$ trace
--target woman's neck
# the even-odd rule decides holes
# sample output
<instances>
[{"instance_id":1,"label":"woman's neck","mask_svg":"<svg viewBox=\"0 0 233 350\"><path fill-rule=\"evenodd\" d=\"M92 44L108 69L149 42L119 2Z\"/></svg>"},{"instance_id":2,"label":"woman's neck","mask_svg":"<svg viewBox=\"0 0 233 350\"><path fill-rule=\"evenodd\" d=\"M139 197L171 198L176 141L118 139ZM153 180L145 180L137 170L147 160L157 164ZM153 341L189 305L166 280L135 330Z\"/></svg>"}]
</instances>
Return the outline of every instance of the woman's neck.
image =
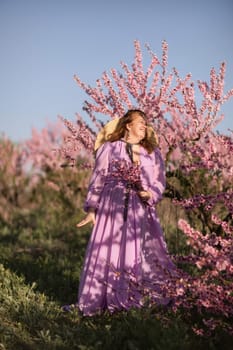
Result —
<instances>
[{"instance_id":1,"label":"woman's neck","mask_svg":"<svg viewBox=\"0 0 233 350\"><path fill-rule=\"evenodd\" d=\"M127 138L122 138L123 141L132 145L139 145L141 141L140 139L134 138L129 138L125 139Z\"/></svg>"}]
</instances>

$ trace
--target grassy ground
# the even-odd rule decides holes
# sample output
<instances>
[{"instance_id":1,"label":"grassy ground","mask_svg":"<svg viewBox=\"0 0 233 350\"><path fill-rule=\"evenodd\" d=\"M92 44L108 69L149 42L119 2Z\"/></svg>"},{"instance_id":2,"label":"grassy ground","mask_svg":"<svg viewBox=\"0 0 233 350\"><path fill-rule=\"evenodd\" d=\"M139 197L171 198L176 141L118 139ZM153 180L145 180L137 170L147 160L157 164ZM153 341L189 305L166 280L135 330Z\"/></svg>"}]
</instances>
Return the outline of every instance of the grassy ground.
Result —
<instances>
[{"instance_id":1,"label":"grassy ground","mask_svg":"<svg viewBox=\"0 0 233 350\"><path fill-rule=\"evenodd\" d=\"M1 302L1 323L0 334L1 338L0 349L101 349L207 349L211 349L215 347L209 346L212 341L200 339L192 334L180 317L174 319L165 326L156 316L156 308L152 308L147 310L132 310L127 313L121 313L111 316L107 314L88 318L82 318L75 309L70 313L63 313L58 302L52 301L49 297L42 293L36 291L36 284L26 285L24 279L11 272L0 265L1 290L0 294Z\"/></svg>"},{"instance_id":2,"label":"grassy ground","mask_svg":"<svg viewBox=\"0 0 233 350\"><path fill-rule=\"evenodd\" d=\"M57 210L51 205L38 208L25 214L21 212L17 213L11 225L2 224L0 230L0 331L0 350L45 350L56 349L79 350L92 349L110 350L118 349L173 350L231 349L231 336L219 331L207 338L194 335L191 325L195 325L195 315L191 324L187 320L186 315L180 310L174 316L169 309L160 310L155 306L149 309L133 310L112 315L106 314L99 316L83 318L76 309L69 313L64 313L61 309L62 305L76 302L80 271L87 242L89 236L90 226L77 231L75 223L83 213L75 213L69 209ZM171 234L170 243L171 249L182 248L177 245L177 240L173 239Z\"/></svg>"}]
</instances>

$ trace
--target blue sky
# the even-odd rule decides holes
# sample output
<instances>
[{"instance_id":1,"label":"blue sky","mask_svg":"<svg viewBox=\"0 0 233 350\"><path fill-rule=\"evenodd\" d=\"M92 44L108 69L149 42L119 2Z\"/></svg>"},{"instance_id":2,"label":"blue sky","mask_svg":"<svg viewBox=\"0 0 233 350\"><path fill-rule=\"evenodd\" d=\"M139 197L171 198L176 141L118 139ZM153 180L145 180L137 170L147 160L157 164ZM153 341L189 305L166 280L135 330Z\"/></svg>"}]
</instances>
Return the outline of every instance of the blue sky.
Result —
<instances>
[{"instance_id":1,"label":"blue sky","mask_svg":"<svg viewBox=\"0 0 233 350\"><path fill-rule=\"evenodd\" d=\"M83 81L93 85L103 72L113 67L119 69L121 59L131 65L134 55L133 41L138 38L143 46L147 42L160 57L162 40L167 40L169 47L169 66L177 68L182 75L191 72L194 80L209 80L209 72L212 66L218 68L221 61L227 61L226 89L233 88L233 0L225 0L102 0L0 0L0 130L16 142L30 137L32 127L41 128L49 121L56 121L58 113L71 120L75 120L75 112L82 112L82 105L86 96L73 80L73 74L79 75ZM224 109L225 119L218 129L222 132L233 127L233 101L227 103Z\"/></svg>"}]
</instances>

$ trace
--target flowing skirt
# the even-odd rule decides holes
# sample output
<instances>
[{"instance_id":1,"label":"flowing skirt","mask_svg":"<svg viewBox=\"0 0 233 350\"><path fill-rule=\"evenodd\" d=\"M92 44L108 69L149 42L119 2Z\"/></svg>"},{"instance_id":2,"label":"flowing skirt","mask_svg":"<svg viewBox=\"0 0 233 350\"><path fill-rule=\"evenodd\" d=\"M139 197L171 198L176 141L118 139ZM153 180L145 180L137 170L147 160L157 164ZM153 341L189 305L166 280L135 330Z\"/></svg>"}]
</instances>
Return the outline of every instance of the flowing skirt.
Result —
<instances>
[{"instance_id":1,"label":"flowing skirt","mask_svg":"<svg viewBox=\"0 0 233 350\"><path fill-rule=\"evenodd\" d=\"M83 270L81 276L78 295L78 307L84 315L91 315L106 310L113 312L117 310L127 310L132 307L139 307L143 305L143 295L146 290L152 291L155 298L158 302L166 303L161 293L161 287L165 280L167 272L174 270L174 265L169 257L160 224L154 208L142 202L137 194L134 190L130 191L127 205L125 199L125 187L120 184L107 184L104 188L99 205L95 224L87 247ZM127 209L127 218L124 214Z\"/></svg>"}]
</instances>

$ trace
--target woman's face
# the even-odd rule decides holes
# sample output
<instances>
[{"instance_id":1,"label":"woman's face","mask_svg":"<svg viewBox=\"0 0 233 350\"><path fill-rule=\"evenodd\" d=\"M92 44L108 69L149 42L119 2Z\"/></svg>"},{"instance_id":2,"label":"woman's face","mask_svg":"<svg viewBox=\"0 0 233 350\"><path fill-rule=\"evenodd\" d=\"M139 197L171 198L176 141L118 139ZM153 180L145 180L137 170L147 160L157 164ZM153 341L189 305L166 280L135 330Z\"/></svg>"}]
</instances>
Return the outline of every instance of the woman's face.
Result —
<instances>
[{"instance_id":1,"label":"woman's face","mask_svg":"<svg viewBox=\"0 0 233 350\"><path fill-rule=\"evenodd\" d=\"M137 139L140 141L145 138L146 134L146 122L145 120L140 114L136 113L134 114L133 115L133 120L128 124L127 125L127 129L129 133L129 137Z\"/></svg>"}]
</instances>

